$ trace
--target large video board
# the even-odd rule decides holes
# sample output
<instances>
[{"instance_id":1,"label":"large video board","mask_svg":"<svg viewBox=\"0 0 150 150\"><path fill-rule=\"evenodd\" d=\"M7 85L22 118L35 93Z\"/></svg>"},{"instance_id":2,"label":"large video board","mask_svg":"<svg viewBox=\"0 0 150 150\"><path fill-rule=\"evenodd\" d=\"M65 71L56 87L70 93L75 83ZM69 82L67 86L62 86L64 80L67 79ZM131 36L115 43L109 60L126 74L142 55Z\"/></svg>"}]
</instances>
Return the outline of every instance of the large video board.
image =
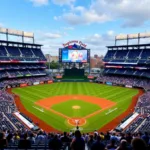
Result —
<instances>
[{"instance_id":1,"label":"large video board","mask_svg":"<svg viewBox=\"0 0 150 150\"><path fill-rule=\"evenodd\" d=\"M60 53L61 57L60 55L60 61L64 63L85 63L89 62L89 54L88 50L84 49L85 50L80 50L66 49L61 49Z\"/></svg>"}]
</instances>

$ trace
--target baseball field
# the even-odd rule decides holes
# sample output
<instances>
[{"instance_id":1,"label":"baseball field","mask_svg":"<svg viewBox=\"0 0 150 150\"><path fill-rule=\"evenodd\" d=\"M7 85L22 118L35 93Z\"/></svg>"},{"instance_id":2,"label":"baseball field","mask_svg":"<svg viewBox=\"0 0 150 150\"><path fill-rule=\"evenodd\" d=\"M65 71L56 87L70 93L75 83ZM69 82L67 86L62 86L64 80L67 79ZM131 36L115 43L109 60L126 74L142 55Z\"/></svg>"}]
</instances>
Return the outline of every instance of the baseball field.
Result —
<instances>
[{"instance_id":1,"label":"baseball field","mask_svg":"<svg viewBox=\"0 0 150 150\"><path fill-rule=\"evenodd\" d=\"M75 129L76 125L80 126L80 129L88 132L97 129L99 129L106 124L124 112L128 108L132 101L132 97L138 93L138 89L132 89L120 87L110 86L94 83L64 82L63 83L43 84L45 85L30 86L22 88L17 88L13 89L14 93L20 96L21 101L27 110L54 128L60 131L68 131L71 129Z\"/></svg>"}]
</instances>

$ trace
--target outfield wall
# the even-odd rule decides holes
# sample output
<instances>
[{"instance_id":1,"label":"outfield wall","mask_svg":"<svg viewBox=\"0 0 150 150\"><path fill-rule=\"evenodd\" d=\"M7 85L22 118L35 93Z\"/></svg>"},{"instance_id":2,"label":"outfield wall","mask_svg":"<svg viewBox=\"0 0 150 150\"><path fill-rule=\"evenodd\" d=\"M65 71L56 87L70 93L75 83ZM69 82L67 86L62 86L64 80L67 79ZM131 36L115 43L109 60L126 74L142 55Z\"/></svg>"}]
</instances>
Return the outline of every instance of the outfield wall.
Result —
<instances>
[{"instance_id":1,"label":"outfield wall","mask_svg":"<svg viewBox=\"0 0 150 150\"><path fill-rule=\"evenodd\" d=\"M50 84L54 82L51 80L48 81L34 82L27 83L17 84L9 85L6 87L7 89L12 88L21 87L25 87L34 85L34 86L42 84Z\"/></svg>"}]
</instances>

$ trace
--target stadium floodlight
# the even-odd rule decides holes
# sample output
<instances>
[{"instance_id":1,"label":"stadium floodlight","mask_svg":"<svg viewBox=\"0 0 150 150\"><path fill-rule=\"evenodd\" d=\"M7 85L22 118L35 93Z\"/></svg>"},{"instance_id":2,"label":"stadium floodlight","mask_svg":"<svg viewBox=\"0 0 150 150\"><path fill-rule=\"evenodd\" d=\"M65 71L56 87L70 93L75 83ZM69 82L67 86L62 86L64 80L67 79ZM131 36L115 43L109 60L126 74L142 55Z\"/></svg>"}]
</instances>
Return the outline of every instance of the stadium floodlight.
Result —
<instances>
[{"instance_id":1,"label":"stadium floodlight","mask_svg":"<svg viewBox=\"0 0 150 150\"><path fill-rule=\"evenodd\" d=\"M5 28L0 27L0 33L7 33L7 29Z\"/></svg>"},{"instance_id":2,"label":"stadium floodlight","mask_svg":"<svg viewBox=\"0 0 150 150\"><path fill-rule=\"evenodd\" d=\"M140 38L149 38L150 36L150 32L146 32L148 33L140 33Z\"/></svg>"},{"instance_id":3,"label":"stadium floodlight","mask_svg":"<svg viewBox=\"0 0 150 150\"><path fill-rule=\"evenodd\" d=\"M128 39L138 39L139 35L138 33L134 34L128 34Z\"/></svg>"},{"instance_id":4,"label":"stadium floodlight","mask_svg":"<svg viewBox=\"0 0 150 150\"><path fill-rule=\"evenodd\" d=\"M144 32L146 33L141 33L127 34L120 34L116 36L115 41L115 47L117 45L117 41L122 40L127 40L127 46L129 42L129 40L135 39L138 39L138 44L140 44L140 39L143 38L150 38L150 32Z\"/></svg>"},{"instance_id":5,"label":"stadium floodlight","mask_svg":"<svg viewBox=\"0 0 150 150\"><path fill-rule=\"evenodd\" d=\"M121 34L116 36L116 40L126 40L127 38L127 34Z\"/></svg>"},{"instance_id":6,"label":"stadium floodlight","mask_svg":"<svg viewBox=\"0 0 150 150\"><path fill-rule=\"evenodd\" d=\"M24 37L31 38L33 39L33 44L34 42L34 33L30 32L27 32L13 29L9 29L0 27L0 33L2 34L6 34L6 38L8 42L8 35L21 36L22 37L22 41L24 44Z\"/></svg>"},{"instance_id":7,"label":"stadium floodlight","mask_svg":"<svg viewBox=\"0 0 150 150\"><path fill-rule=\"evenodd\" d=\"M13 35L22 36L23 35L23 31L16 30L12 29L8 29L8 34Z\"/></svg>"},{"instance_id":8,"label":"stadium floodlight","mask_svg":"<svg viewBox=\"0 0 150 150\"><path fill-rule=\"evenodd\" d=\"M34 37L34 33L28 32L22 32L24 33L24 37L34 38L32 37Z\"/></svg>"}]
</instances>

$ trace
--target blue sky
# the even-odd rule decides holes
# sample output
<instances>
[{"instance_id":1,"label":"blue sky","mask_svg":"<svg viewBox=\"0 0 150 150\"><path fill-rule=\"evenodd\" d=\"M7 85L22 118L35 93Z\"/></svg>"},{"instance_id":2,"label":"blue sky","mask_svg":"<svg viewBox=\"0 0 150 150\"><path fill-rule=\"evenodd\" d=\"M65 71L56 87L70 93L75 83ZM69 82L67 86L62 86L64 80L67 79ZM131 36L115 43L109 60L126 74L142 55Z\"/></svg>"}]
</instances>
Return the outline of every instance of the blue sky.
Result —
<instances>
[{"instance_id":1,"label":"blue sky","mask_svg":"<svg viewBox=\"0 0 150 150\"><path fill-rule=\"evenodd\" d=\"M150 0L85 0L1 0L0 9L0 26L8 28L16 29L35 33L35 40L36 42L44 45L42 49L44 53L49 53L52 55L58 55L58 48L62 47L62 43L72 40L79 40L86 44L88 49L90 47L92 55L96 54L103 55L106 53L106 46L110 45L114 45L115 35L122 33L128 34L129 33L133 33L146 32L150 31L150 10L149 8L150 4ZM0 38L4 38L1 35Z\"/></svg>"}]
</instances>

